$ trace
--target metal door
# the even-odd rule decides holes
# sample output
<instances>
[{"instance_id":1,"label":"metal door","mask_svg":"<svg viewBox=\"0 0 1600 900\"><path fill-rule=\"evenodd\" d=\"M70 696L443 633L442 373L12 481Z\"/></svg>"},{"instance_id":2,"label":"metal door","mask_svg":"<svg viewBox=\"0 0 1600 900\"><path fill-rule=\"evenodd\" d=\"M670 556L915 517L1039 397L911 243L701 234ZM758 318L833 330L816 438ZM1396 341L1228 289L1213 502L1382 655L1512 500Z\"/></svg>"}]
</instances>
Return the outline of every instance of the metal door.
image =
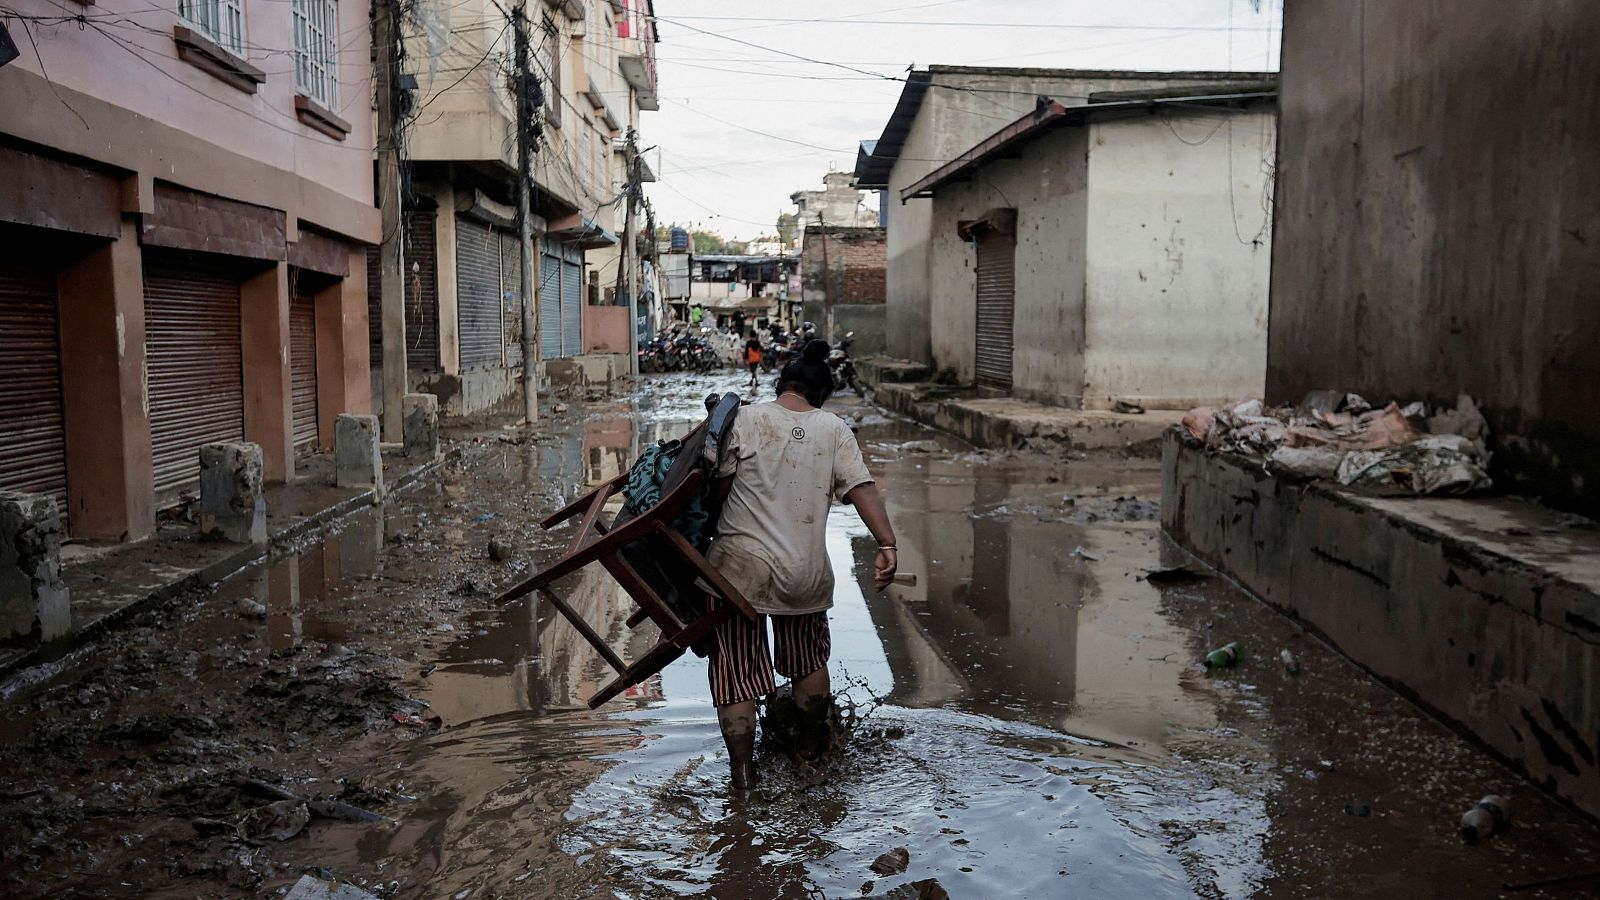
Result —
<instances>
[{"instance_id":1,"label":"metal door","mask_svg":"<svg viewBox=\"0 0 1600 900\"><path fill-rule=\"evenodd\" d=\"M1014 346L1014 278L1015 234L986 230L977 239L976 308L976 382L980 388L1009 392L1012 386L1012 370Z\"/></svg>"},{"instance_id":2,"label":"metal door","mask_svg":"<svg viewBox=\"0 0 1600 900\"><path fill-rule=\"evenodd\" d=\"M63 517L67 514L65 439L61 382L55 271L17 256L0 261L0 384L5 385L0 404L0 488L54 496Z\"/></svg>"},{"instance_id":3,"label":"metal door","mask_svg":"<svg viewBox=\"0 0 1600 900\"><path fill-rule=\"evenodd\" d=\"M243 440L244 426L239 282L236 276L215 262L193 255L149 252L144 259L144 273L148 391L155 487L158 494L185 486L199 478L198 448L205 443Z\"/></svg>"},{"instance_id":4,"label":"metal door","mask_svg":"<svg viewBox=\"0 0 1600 900\"><path fill-rule=\"evenodd\" d=\"M297 289L290 297L290 342L292 422L293 442L297 451L313 449L319 439L317 395L317 357L315 301L312 294Z\"/></svg>"},{"instance_id":5,"label":"metal door","mask_svg":"<svg viewBox=\"0 0 1600 900\"><path fill-rule=\"evenodd\" d=\"M562 356L570 357L582 353L583 271L583 253L581 249L570 245L563 245L561 314L562 318Z\"/></svg>"},{"instance_id":6,"label":"metal door","mask_svg":"<svg viewBox=\"0 0 1600 900\"><path fill-rule=\"evenodd\" d=\"M522 334L521 319L521 299L520 240L517 234L507 231L497 231L500 238L500 292L503 327L502 337L508 367L520 366L522 356L520 343Z\"/></svg>"},{"instance_id":7,"label":"metal door","mask_svg":"<svg viewBox=\"0 0 1600 900\"><path fill-rule=\"evenodd\" d=\"M404 248L404 291L408 370L435 371L440 370L436 254L436 213L429 211L411 211L406 213L406 244Z\"/></svg>"},{"instance_id":8,"label":"metal door","mask_svg":"<svg viewBox=\"0 0 1600 900\"><path fill-rule=\"evenodd\" d=\"M497 365L501 363L502 329L500 290L500 238L489 226L465 217L458 217L456 224L457 295L458 330L460 345L460 365L464 368L490 364Z\"/></svg>"},{"instance_id":9,"label":"metal door","mask_svg":"<svg viewBox=\"0 0 1600 900\"><path fill-rule=\"evenodd\" d=\"M551 245L546 244L541 255L539 304L539 351L541 360L561 357L562 332L561 325L561 277L562 263L560 257L551 252Z\"/></svg>"}]
</instances>

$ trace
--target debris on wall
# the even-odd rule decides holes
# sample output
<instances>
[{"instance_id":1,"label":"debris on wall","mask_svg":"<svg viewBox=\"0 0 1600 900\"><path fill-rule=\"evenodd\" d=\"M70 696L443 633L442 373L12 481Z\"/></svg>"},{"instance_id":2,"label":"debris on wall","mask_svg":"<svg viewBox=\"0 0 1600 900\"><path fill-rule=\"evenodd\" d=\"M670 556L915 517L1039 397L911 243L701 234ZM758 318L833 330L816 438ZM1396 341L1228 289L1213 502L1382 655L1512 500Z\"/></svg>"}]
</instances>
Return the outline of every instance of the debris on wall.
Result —
<instances>
[{"instance_id":1,"label":"debris on wall","mask_svg":"<svg viewBox=\"0 0 1600 900\"><path fill-rule=\"evenodd\" d=\"M1288 477L1329 480L1388 493L1411 494L1459 494L1488 489L1493 483L1487 472L1490 455L1485 444L1489 428L1472 399L1462 394L1455 407L1434 410L1432 415L1420 400L1402 406L1393 401L1378 410L1357 394L1315 390L1297 406L1267 409L1259 399L1243 400L1221 408L1198 407L1189 411L1182 420L1183 427L1209 450L1259 458L1266 469Z\"/></svg>"}]
</instances>

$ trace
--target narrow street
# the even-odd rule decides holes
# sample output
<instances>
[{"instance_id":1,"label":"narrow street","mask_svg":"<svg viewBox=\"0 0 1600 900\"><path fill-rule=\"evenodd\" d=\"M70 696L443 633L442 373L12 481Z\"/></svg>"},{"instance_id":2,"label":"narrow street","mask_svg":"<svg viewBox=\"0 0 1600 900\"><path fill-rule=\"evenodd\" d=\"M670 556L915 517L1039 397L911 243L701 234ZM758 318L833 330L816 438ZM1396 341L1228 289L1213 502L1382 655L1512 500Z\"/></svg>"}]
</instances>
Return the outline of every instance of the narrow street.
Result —
<instances>
[{"instance_id":1,"label":"narrow street","mask_svg":"<svg viewBox=\"0 0 1600 900\"><path fill-rule=\"evenodd\" d=\"M914 587L870 590L871 539L848 507L834 509L828 546L838 577L833 674L863 716L845 756L820 784L802 784L785 760L764 756L757 795L732 802L702 661L691 656L594 714L582 702L603 678L603 664L563 619L528 602L490 608L492 588L550 558L566 540L564 528L545 535L532 522L626 465L645 443L686 431L707 392L741 389L736 376L647 377L630 400L575 404L530 438L487 424L453 433L464 454L437 476L202 594L189 596L6 686L0 783L0 875L7 896L243 896L289 885L305 872L349 880L383 897L860 897L934 878L951 897L1502 896L1502 885L1595 869L1596 832L1280 616L1186 558L1158 532L1159 460L1119 454L1072 459L978 451L852 398L831 404L858 422L862 446L887 495ZM245 777L374 810L393 824L315 819L287 841L249 830L264 801L239 790ZM601 576L581 572L558 587L626 657L649 646L650 634L626 631L627 599ZM1489 792L1514 797L1514 827L1491 843L1463 845L1455 830L1460 812ZM1197 660L1229 640L1244 648L1241 665L1208 673ZM910 851L904 874L874 875L872 860L896 846ZM1192 575L1152 584L1145 573L1189 564ZM487 557L491 538L515 548L510 562ZM240 615L251 600L266 605L264 620ZM1569 887L1514 896L1578 896ZM1299 674L1286 672L1280 650L1296 656ZM213 822L247 821L237 836Z\"/></svg>"}]
</instances>

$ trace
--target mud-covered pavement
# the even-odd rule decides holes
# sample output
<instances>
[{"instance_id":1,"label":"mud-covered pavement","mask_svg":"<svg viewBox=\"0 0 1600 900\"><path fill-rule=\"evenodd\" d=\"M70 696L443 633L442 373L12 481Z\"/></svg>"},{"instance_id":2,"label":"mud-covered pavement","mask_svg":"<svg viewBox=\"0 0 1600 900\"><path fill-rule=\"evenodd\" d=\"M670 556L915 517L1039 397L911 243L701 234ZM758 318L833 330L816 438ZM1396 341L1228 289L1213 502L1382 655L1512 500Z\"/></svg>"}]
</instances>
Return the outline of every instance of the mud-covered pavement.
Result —
<instances>
[{"instance_id":1,"label":"mud-covered pavement","mask_svg":"<svg viewBox=\"0 0 1600 900\"><path fill-rule=\"evenodd\" d=\"M582 702L610 673L563 619L529 602L490 607L493 587L552 558L568 535L532 524L594 482L617 473L645 442L686 431L707 391L738 388L740 378L652 377L628 401L576 404L532 437L493 429L457 433L465 454L436 477L214 588L179 600L75 654L5 685L0 743L0 890L8 896L269 896L307 872L393 897L928 897L930 878L952 897L1585 897L1600 881L1507 892L1504 885L1600 870L1598 833L1282 618L1215 577L1148 581L1145 574L1187 562L1157 532L1158 461L982 453L851 400L841 401L886 492L911 586L870 591L870 538L848 507L834 510L829 543L840 586L833 617L835 680L870 714L824 783L805 786L782 759L762 759L763 786L751 799L731 799L702 661L689 657L596 714ZM626 630L627 600L600 575L571 576L558 587L625 656L644 651L653 636ZM1458 815L1488 792L1512 796L1514 827L1474 847L1456 837ZM372 823L275 807L248 780L309 799L335 799L386 818ZM1207 649L1231 640L1245 647L1241 666L1209 672L1197 664ZM872 860L897 846L910 852L904 874L876 875ZM511 560L490 559L491 538L511 546ZM1295 675L1278 660L1285 648L1299 660Z\"/></svg>"}]
</instances>

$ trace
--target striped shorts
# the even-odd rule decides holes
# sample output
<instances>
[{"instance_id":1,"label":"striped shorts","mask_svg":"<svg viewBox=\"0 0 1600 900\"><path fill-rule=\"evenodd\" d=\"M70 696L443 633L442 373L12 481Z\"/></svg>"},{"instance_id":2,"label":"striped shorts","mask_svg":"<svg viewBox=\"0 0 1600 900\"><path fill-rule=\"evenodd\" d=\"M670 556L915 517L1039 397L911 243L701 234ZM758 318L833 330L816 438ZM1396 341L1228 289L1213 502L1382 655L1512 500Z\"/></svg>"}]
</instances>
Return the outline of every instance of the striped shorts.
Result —
<instances>
[{"instance_id":1,"label":"striped shorts","mask_svg":"<svg viewBox=\"0 0 1600 900\"><path fill-rule=\"evenodd\" d=\"M737 613L716 628L716 646L709 656L709 680L714 704L719 707L760 698L775 690L774 669L788 679L798 679L826 666L831 650L831 640L826 611L799 615L760 616L755 622ZM769 652L766 625L768 618L773 622L773 651Z\"/></svg>"}]
</instances>

